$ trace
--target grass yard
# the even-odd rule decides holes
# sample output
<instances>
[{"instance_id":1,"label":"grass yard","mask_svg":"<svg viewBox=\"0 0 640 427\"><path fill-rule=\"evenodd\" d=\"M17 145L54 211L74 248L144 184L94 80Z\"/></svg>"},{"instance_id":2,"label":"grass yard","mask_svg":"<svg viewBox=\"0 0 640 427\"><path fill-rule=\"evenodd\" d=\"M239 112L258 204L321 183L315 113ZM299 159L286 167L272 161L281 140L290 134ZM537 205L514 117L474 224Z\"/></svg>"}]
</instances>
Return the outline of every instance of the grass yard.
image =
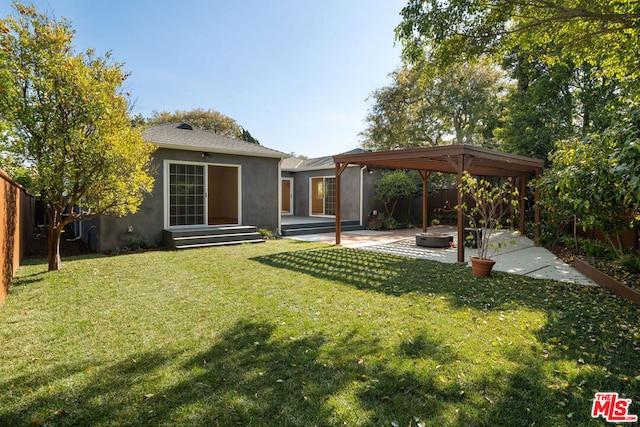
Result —
<instances>
[{"instance_id":1,"label":"grass yard","mask_svg":"<svg viewBox=\"0 0 640 427\"><path fill-rule=\"evenodd\" d=\"M472 278L470 268L318 244L281 240L260 244L171 252L162 251L113 257L94 256L63 260L63 271L47 274L44 260L23 266L0 313L0 425L99 425L386 426L605 425L604 419L591 420L591 406L595 391L612 391L632 400L629 413L640 414L640 309L599 288L585 288L497 273L488 279Z\"/></svg>"}]
</instances>

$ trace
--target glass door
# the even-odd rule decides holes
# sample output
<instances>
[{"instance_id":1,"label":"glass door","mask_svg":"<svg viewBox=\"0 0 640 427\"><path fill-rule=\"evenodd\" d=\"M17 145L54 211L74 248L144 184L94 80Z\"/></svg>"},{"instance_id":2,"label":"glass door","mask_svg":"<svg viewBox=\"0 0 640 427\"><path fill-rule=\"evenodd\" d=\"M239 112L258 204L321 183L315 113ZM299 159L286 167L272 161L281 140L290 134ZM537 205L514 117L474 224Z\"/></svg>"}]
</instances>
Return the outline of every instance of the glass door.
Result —
<instances>
[{"instance_id":1,"label":"glass door","mask_svg":"<svg viewBox=\"0 0 640 427\"><path fill-rule=\"evenodd\" d=\"M205 225L205 173L204 166L191 164L177 164L171 163L169 167L169 226Z\"/></svg>"}]
</instances>

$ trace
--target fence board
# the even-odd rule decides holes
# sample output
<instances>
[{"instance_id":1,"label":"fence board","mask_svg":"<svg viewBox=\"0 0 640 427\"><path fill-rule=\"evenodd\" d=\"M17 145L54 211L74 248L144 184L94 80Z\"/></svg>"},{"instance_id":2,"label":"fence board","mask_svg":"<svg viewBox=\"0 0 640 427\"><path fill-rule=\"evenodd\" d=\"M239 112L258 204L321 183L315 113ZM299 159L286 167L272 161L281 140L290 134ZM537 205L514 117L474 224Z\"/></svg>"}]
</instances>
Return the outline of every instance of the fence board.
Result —
<instances>
[{"instance_id":1,"label":"fence board","mask_svg":"<svg viewBox=\"0 0 640 427\"><path fill-rule=\"evenodd\" d=\"M0 168L0 243L0 266L1 270L0 285L0 305L4 300L8 292L13 278L26 251L27 244L33 231L35 208L35 198L27 193L25 189L10 178L4 171Z\"/></svg>"}]
</instances>

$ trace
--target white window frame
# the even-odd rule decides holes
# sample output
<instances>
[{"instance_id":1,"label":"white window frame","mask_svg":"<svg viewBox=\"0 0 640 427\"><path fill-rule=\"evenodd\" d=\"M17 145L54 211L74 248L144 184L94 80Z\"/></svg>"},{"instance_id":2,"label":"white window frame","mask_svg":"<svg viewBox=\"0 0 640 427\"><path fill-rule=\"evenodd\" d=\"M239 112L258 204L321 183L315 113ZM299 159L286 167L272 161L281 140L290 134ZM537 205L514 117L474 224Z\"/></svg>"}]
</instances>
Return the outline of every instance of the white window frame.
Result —
<instances>
[{"instance_id":1,"label":"white window frame","mask_svg":"<svg viewBox=\"0 0 640 427\"><path fill-rule=\"evenodd\" d=\"M209 190L208 183L209 185L209 166L213 166L237 168L238 196L238 225L242 225L242 165L237 164L215 163L211 163L188 161L165 159L163 163L163 202L164 218L163 220L165 229L183 229L209 227L216 227L208 224ZM195 165L204 167L204 209L203 224L193 225L188 225L170 226L170 200L169 196L170 168L170 164Z\"/></svg>"},{"instance_id":2,"label":"white window frame","mask_svg":"<svg viewBox=\"0 0 640 427\"><path fill-rule=\"evenodd\" d=\"M326 191L326 187L325 183L326 179L336 179L335 175L326 175L322 176L313 176L309 177L309 195L308 199L309 203L308 211L310 216L316 217L335 218L336 215L329 215L325 213L325 203ZM321 178L323 179L323 195L323 214L320 215L312 213L313 193L313 180Z\"/></svg>"}]
</instances>

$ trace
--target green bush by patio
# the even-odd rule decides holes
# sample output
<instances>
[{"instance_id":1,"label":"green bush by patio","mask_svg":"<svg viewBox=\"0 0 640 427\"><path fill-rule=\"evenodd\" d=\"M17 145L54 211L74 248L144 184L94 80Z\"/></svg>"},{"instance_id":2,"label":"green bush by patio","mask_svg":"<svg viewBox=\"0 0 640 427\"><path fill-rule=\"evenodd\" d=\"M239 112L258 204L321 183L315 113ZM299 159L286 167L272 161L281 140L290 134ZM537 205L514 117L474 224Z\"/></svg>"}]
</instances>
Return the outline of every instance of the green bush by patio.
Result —
<instances>
[{"instance_id":1,"label":"green bush by patio","mask_svg":"<svg viewBox=\"0 0 640 427\"><path fill-rule=\"evenodd\" d=\"M637 369L640 352L639 309L599 288L587 288L498 273L487 279L474 279L469 268L370 252L276 239L263 244L172 252L158 251L114 257L93 256L67 260L62 271L48 275L45 261L23 266L4 305L0 307L0 425L299 425L401 426L426 425L604 425L603 419L590 420L591 403L596 391L614 391L632 400L631 413L640 413L640 380Z\"/></svg>"}]
</instances>

